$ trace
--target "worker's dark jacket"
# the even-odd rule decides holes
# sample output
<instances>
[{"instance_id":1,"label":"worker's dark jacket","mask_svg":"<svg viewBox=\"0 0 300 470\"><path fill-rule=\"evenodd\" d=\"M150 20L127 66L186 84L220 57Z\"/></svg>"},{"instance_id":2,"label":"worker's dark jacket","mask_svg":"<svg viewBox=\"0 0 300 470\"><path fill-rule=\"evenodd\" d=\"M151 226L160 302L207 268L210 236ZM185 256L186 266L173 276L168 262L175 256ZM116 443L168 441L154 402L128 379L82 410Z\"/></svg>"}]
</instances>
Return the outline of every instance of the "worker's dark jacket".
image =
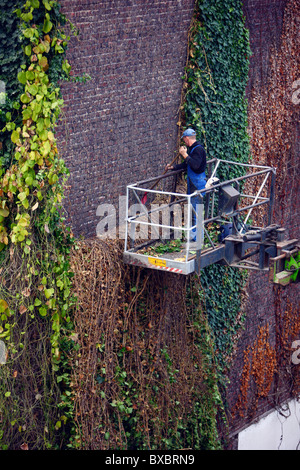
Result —
<instances>
[{"instance_id":1,"label":"worker's dark jacket","mask_svg":"<svg viewBox=\"0 0 300 470\"><path fill-rule=\"evenodd\" d=\"M188 149L188 156L183 163L174 166L174 170L183 169L187 169L187 193L190 194L194 193L197 190L201 190L205 188L206 182L206 177L205 173L206 165L206 153L202 145L197 141ZM202 196L204 196L206 192L202 192ZM194 202L192 199L192 203Z\"/></svg>"}]
</instances>

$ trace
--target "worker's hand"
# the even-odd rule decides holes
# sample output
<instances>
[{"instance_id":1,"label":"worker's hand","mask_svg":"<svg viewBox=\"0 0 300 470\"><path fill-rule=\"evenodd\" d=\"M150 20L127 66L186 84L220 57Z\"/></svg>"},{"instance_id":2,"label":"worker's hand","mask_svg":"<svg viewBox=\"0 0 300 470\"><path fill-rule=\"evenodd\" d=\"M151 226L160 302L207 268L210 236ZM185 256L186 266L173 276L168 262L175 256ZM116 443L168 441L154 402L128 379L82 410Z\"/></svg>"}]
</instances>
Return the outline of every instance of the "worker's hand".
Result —
<instances>
[{"instance_id":1,"label":"worker's hand","mask_svg":"<svg viewBox=\"0 0 300 470\"><path fill-rule=\"evenodd\" d=\"M185 159L186 159L188 155L186 146L181 146L179 150L180 155Z\"/></svg>"},{"instance_id":2,"label":"worker's hand","mask_svg":"<svg viewBox=\"0 0 300 470\"><path fill-rule=\"evenodd\" d=\"M170 164L167 164L165 168L165 171L172 170L175 168Z\"/></svg>"}]
</instances>

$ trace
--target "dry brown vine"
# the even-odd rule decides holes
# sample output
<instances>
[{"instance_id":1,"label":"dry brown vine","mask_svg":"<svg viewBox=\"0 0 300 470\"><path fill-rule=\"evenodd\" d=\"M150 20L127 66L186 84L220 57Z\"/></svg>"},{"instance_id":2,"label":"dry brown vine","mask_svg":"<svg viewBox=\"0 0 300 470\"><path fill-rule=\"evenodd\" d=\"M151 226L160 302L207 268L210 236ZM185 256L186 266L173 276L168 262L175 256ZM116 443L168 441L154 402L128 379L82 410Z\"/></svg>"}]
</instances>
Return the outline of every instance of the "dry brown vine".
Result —
<instances>
[{"instance_id":1,"label":"dry brown vine","mask_svg":"<svg viewBox=\"0 0 300 470\"><path fill-rule=\"evenodd\" d=\"M195 399L208 393L206 382L211 365L204 366L203 355L194 342L201 328L193 325L191 318L192 305L186 305L187 280L183 277L126 266L121 261L121 243L97 240L92 240L79 243L73 254L72 263L75 275L74 288L79 301L75 314L75 325L76 333L74 339L80 346L78 354L72 358L74 368L73 385L74 400L81 448L96 449L129 448L127 425L135 428L135 442L143 441L146 448L163 448L173 425L173 431L185 426L193 409Z\"/></svg>"}]
</instances>

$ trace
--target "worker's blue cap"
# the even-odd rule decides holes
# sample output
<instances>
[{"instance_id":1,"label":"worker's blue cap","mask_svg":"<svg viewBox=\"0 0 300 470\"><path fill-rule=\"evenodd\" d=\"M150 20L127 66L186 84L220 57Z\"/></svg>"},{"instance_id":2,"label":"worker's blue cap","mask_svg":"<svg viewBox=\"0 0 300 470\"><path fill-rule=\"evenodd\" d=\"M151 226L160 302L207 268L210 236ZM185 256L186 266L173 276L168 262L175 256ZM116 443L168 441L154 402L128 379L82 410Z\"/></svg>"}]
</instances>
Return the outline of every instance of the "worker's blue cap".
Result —
<instances>
[{"instance_id":1,"label":"worker's blue cap","mask_svg":"<svg viewBox=\"0 0 300 470\"><path fill-rule=\"evenodd\" d=\"M193 128L189 128L185 130L182 136L182 138L184 137L197 135L196 134L195 130L191 129Z\"/></svg>"}]
</instances>

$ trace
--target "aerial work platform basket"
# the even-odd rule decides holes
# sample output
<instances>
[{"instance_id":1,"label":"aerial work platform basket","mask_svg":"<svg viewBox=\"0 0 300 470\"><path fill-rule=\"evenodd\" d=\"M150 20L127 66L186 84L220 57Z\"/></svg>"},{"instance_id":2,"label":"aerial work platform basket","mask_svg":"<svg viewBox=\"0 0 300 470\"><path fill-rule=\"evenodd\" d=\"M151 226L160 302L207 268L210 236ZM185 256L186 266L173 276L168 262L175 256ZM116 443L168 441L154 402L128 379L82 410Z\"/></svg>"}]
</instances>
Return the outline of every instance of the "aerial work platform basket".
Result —
<instances>
[{"instance_id":1,"label":"aerial work platform basket","mask_svg":"<svg viewBox=\"0 0 300 470\"><path fill-rule=\"evenodd\" d=\"M285 229L271 223L274 206L275 171L272 167L248 164L218 159L208 160L208 181L205 189L197 190L191 194L179 191L178 186L178 177L182 170L169 172L164 175L127 185L125 220L126 224L125 243L123 258L125 263L151 269L161 270L186 275L196 272L200 274L201 269L214 263L219 263L243 269L267 271L273 266L272 279L275 283L276 275L274 269L278 255L281 260L292 252L297 259L299 249L298 240L283 241ZM253 226L250 218L256 210L255 217L262 220L262 227ZM154 188L159 183L162 188Z\"/></svg>"}]
</instances>

